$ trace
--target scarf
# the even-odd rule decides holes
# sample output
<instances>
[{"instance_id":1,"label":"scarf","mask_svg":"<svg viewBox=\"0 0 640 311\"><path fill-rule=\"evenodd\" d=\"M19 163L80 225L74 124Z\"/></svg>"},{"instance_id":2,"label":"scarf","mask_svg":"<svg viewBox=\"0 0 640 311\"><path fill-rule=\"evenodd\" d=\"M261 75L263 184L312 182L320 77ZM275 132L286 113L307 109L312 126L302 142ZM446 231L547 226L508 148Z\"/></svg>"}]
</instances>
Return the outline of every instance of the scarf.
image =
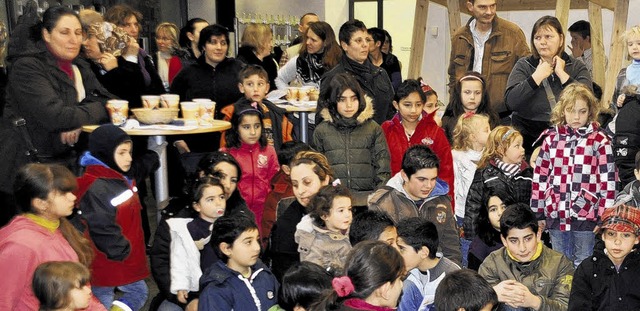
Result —
<instances>
[{"instance_id":1,"label":"scarf","mask_svg":"<svg viewBox=\"0 0 640 311\"><path fill-rule=\"evenodd\" d=\"M534 261L540 257L543 249L543 245L542 242L539 241L537 246L536 251L532 257L531 258L529 262L533 262ZM510 259L516 262L517 262L521 263L512 255L508 248L505 247L505 248Z\"/></svg>"},{"instance_id":2,"label":"scarf","mask_svg":"<svg viewBox=\"0 0 640 311\"><path fill-rule=\"evenodd\" d=\"M368 59L362 64L359 63L353 60L346 56L346 53L343 57L345 58L352 69L352 70L356 75L361 77L366 81L372 81L373 77L373 75L368 65L369 60Z\"/></svg>"},{"instance_id":3,"label":"scarf","mask_svg":"<svg viewBox=\"0 0 640 311\"><path fill-rule=\"evenodd\" d=\"M165 88L165 90L167 90L169 85L169 65L167 61L168 60L172 59L172 55L171 54L158 51L157 54L157 62L156 66L157 66L158 73L162 81Z\"/></svg>"},{"instance_id":4,"label":"scarf","mask_svg":"<svg viewBox=\"0 0 640 311\"><path fill-rule=\"evenodd\" d=\"M297 58L296 65L296 70L298 74L301 78L303 83L307 84L312 83L319 84L321 76L324 74L325 70L323 63L324 52L316 54L305 53Z\"/></svg>"},{"instance_id":5,"label":"scarf","mask_svg":"<svg viewBox=\"0 0 640 311\"><path fill-rule=\"evenodd\" d=\"M144 82L145 86L149 86L151 82L151 78L150 75L145 66L146 66L145 59L148 55L143 49L140 49L138 55L138 64L141 70L142 76L143 74Z\"/></svg>"},{"instance_id":6,"label":"scarf","mask_svg":"<svg viewBox=\"0 0 640 311\"><path fill-rule=\"evenodd\" d=\"M72 63L71 61L66 61L58 59L56 61L59 69L63 71L73 82L74 80L74 73Z\"/></svg>"},{"instance_id":7,"label":"scarf","mask_svg":"<svg viewBox=\"0 0 640 311\"><path fill-rule=\"evenodd\" d=\"M512 164L506 163L501 160L497 158L495 158L495 162L497 167L506 175L509 177L512 177L517 174L521 171L520 168L521 164Z\"/></svg>"},{"instance_id":8,"label":"scarf","mask_svg":"<svg viewBox=\"0 0 640 311\"><path fill-rule=\"evenodd\" d=\"M627 67L626 74L627 80L633 85L640 85L640 60L633 60L633 62Z\"/></svg>"}]
</instances>

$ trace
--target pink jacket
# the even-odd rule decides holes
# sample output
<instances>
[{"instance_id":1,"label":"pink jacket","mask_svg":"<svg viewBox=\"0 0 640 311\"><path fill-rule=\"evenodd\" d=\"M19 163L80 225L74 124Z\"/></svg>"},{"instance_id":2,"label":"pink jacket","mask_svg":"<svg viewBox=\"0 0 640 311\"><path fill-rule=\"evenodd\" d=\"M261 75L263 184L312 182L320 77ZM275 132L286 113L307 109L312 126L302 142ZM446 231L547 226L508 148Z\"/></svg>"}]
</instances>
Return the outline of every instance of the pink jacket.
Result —
<instances>
[{"instance_id":1,"label":"pink jacket","mask_svg":"<svg viewBox=\"0 0 640 311\"><path fill-rule=\"evenodd\" d=\"M8 225L0 229L0 274L3 280L0 284L0 310L39 310L39 303L32 290L31 283L34 271L39 264L49 261L78 261L78 256L58 229L55 234L24 216L16 216ZM87 310L105 310L104 306L94 297Z\"/></svg>"},{"instance_id":2,"label":"pink jacket","mask_svg":"<svg viewBox=\"0 0 640 311\"><path fill-rule=\"evenodd\" d=\"M261 227L264 204L267 196L271 189L270 182L273 177L279 170L279 165L276 153L273 146L267 146L261 149L259 144L250 145L242 143L240 148L223 148L222 150L228 152L236 159L240 166L242 171L242 176L238 184L238 188L248 207L255 215L258 226Z\"/></svg>"}]
</instances>

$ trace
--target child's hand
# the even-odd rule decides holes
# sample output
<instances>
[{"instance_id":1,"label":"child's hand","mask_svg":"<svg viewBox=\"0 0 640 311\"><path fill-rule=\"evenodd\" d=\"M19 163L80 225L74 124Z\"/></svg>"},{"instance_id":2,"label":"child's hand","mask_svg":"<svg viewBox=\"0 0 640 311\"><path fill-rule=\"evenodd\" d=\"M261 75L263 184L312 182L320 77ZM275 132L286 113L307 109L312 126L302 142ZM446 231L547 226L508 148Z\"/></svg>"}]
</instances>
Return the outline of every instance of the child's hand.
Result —
<instances>
[{"instance_id":1,"label":"child's hand","mask_svg":"<svg viewBox=\"0 0 640 311\"><path fill-rule=\"evenodd\" d=\"M513 307L516 307L524 302L524 294L516 284L520 284L514 280L505 280L493 287L498 297L498 301L505 303Z\"/></svg>"},{"instance_id":2,"label":"child's hand","mask_svg":"<svg viewBox=\"0 0 640 311\"><path fill-rule=\"evenodd\" d=\"M616 102L617 106L618 107L622 107L626 98L626 95L624 94L620 94L622 95L619 95Z\"/></svg>"},{"instance_id":3,"label":"child's hand","mask_svg":"<svg viewBox=\"0 0 640 311\"><path fill-rule=\"evenodd\" d=\"M188 291L186 290L178 290L177 293L177 298L181 303L186 304L187 302L188 295Z\"/></svg>"},{"instance_id":4,"label":"child's hand","mask_svg":"<svg viewBox=\"0 0 640 311\"><path fill-rule=\"evenodd\" d=\"M538 85L540 85L545 78L549 77L553 72L554 70L553 65L541 59L536 69L532 75L533 78Z\"/></svg>"}]
</instances>

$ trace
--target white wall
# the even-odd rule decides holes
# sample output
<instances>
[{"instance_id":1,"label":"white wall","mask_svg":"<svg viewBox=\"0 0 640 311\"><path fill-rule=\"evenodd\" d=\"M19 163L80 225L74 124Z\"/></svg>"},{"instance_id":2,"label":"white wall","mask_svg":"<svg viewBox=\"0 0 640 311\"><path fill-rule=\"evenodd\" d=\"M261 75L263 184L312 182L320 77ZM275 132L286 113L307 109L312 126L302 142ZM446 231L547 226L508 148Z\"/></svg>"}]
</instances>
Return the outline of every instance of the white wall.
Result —
<instances>
[{"instance_id":1,"label":"white wall","mask_svg":"<svg viewBox=\"0 0 640 311\"><path fill-rule=\"evenodd\" d=\"M188 0L188 20L196 17L205 19L211 24L216 23L216 14L215 1L207 0Z\"/></svg>"}]
</instances>

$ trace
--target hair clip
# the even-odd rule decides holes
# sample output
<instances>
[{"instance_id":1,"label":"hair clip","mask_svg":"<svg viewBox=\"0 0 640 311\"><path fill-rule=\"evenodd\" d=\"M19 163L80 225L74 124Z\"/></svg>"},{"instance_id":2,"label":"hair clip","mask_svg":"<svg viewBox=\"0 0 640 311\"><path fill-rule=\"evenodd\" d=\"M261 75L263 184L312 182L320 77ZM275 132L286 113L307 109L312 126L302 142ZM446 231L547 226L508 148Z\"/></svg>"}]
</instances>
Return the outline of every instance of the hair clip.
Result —
<instances>
[{"instance_id":1,"label":"hair clip","mask_svg":"<svg viewBox=\"0 0 640 311\"><path fill-rule=\"evenodd\" d=\"M333 288L336 292L339 298L340 297L344 297L352 293L355 289L353 284L349 276L340 276L342 277L337 277L333 278L332 282L332 286Z\"/></svg>"},{"instance_id":2,"label":"hair clip","mask_svg":"<svg viewBox=\"0 0 640 311\"><path fill-rule=\"evenodd\" d=\"M257 113L261 116L262 114L262 112L256 108L248 108L243 110L242 109L239 113L238 111L238 116L242 115L246 113L252 112Z\"/></svg>"},{"instance_id":3,"label":"hair clip","mask_svg":"<svg viewBox=\"0 0 640 311\"><path fill-rule=\"evenodd\" d=\"M467 112L463 114L463 119L467 119L475 115L475 112L471 111Z\"/></svg>"},{"instance_id":4,"label":"hair clip","mask_svg":"<svg viewBox=\"0 0 640 311\"><path fill-rule=\"evenodd\" d=\"M250 104L252 108L253 107L255 109L257 109L258 103L254 101L255 102L253 102Z\"/></svg>"},{"instance_id":5,"label":"hair clip","mask_svg":"<svg viewBox=\"0 0 640 311\"><path fill-rule=\"evenodd\" d=\"M423 82L425 81L421 80L420 79L420 84L423 92L433 91L433 88L429 85Z\"/></svg>"},{"instance_id":6,"label":"hair clip","mask_svg":"<svg viewBox=\"0 0 640 311\"><path fill-rule=\"evenodd\" d=\"M459 79L459 81L460 83L465 80L474 79L481 82L484 86L484 82L483 79L477 76L473 75L466 75Z\"/></svg>"},{"instance_id":7,"label":"hair clip","mask_svg":"<svg viewBox=\"0 0 640 311\"><path fill-rule=\"evenodd\" d=\"M341 185L341 183L340 179L336 179L332 182L332 186L335 187L339 185Z\"/></svg>"},{"instance_id":8,"label":"hair clip","mask_svg":"<svg viewBox=\"0 0 640 311\"><path fill-rule=\"evenodd\" d=\"M501 141L503 142L512 134L516 131L514 129L510 129L502 136Z\"/></svg>"}]
</instances>

